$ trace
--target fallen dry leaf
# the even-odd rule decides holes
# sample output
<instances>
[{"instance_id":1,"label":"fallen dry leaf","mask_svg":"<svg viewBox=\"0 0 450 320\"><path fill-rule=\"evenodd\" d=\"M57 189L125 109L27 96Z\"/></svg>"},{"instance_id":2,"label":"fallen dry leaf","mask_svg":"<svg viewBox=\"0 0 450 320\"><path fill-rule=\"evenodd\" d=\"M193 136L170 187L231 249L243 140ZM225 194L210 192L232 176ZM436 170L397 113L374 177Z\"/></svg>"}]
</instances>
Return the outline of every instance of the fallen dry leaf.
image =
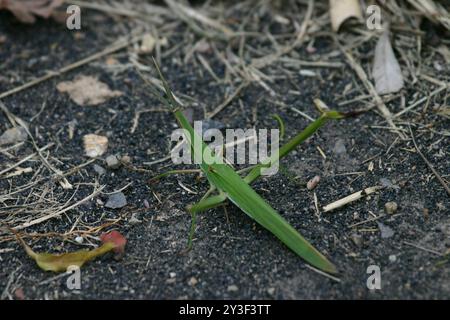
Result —
<instances>
[{"instance_id":1,"label":"fallen dry leaf","mask_svg":"<svg viewBox=\"0 0 450 320\"><path fill-rule=\"evenodd\" d=\"M37 20L35 16L39 16L44 18L48 18L53 15L54 10L62 4L64 0L0 0L0 10L4 9L9 11L13 13L18 20L24 23L33 23Z\"/></svg>"},{"instance_id":2,"label":"fallen dry leaf","mask_svg":"<svg viewBox=\"0 0 450 320\"><path fill-rule=\"evenodd\" d=\"M100 104L104 102L110 98L121 96L123 92L117 91L111 91L107 85L99 81L97 78L89 76L79 76L73 81L60 82L57 86L58 91L63 92L68 92L71 99L76 103L81 106L85 106L87 105L91 106Z\"/></svg>"},{"instance_id":3,"label":"fallen dry leaf","mask_svg":"<svg viewBox=\"0 0 450 320\"><path fill-rule=\"evenodd\" d=\"M387 27L386 30L378 41L375 50L375 55L373 69L372 73L375 80L375 88L379 95L397 92L403 88L404 84L400 66L396 58L389 39L389 30Z\"/></svg>"},{"instance_id":4,"label":"fallen dry leaf","mask_svg":"<svg viewBox=\"0 0 450 320\"><path fill-rule=\"evenodd\" d=\"M22 245L29 256L36 261L37 265L44 271L64 272L71 266L75 266L82 267L87 262L112 250L123 253L126 240L119 232L113 231L115 235L109 236L107 234L103 237L106 239L100 247L92 250L80 250L78 251L60 254L42 253L37 253L32 250L14 229L9 229L15 234L17 239Z\"/></svg>"},{"instance_id":5,"label":"fallen dry leaf","mask_svg":"<svg viewBox=\"0 0 450 320\"><path fill-rule=\"evenodd\" d=\"M65 272L69 266L76 266L81 267L87 262L114 249L115 245L112 243L106 243L101 246L95 249L89 251L87 250L81 250L69 253L60 254L40 253L36 253L28 246L25 247L27 254L36 261L37 264L43 271Z\"/></svg>"},{"instance_id":6,"label":"fallen dry leaf","mask_svg":"<svg viewBox=\"0 0 450 320\"><path fill-rule=\"evenodd\" d=\"M108 139L107 137L94 134L88 134L83 137L83 139L85 152L86 156L93 158L103 155L106 151L108 146Z\"/></svg>"},{"instance_id":7,"label":"fallen dry leaf","mask_svg":"<svg viewBox=\"0 0 450 320\"><path fill-rule=\"evenodd\" d=\"M363 18L359 0L330 0L330 15L333 31L337 32L342 24L342 23L351 18L355 18L361 21Z\"/></svg>"}]
</instances>

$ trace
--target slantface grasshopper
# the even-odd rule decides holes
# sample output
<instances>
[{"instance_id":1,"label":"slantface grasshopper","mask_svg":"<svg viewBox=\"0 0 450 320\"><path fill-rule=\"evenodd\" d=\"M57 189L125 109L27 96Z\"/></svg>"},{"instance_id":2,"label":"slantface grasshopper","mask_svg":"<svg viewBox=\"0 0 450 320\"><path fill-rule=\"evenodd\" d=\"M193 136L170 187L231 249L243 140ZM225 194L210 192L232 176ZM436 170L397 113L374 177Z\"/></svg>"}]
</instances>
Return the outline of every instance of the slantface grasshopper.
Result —
<instances>
[{"instance_id":1,"label":"slantface grasshopper","mask_svg":"<svg viewBox=\"0 0 450 320\"><path fill-rule=\"evenodd\" d=\"M211 187L198 203L187 206L187 210L192 214L192 221L188 244L189 249L191 246L196 224L196 214L222 204L228 199L249 216L281 240L289 248L313 266L329 273L337 273L336 267L304 238L260 196L250 187L251 183L261 176L263 170L275 164L297 146L308 138L329 120L345 118L345 115L336 111L323 111L321 116L301 132L280 148L278 155L273 155L251 169L247 175L243 178L230 166L217 158L217 161L200 162L199 167L209 182ZM156 69L164 87L165 96L150 84L150 89L160 102L172 111L181 128L185 129L187 143L191 145L192 156L202 158L206 151L213 157L220 157L214 154L194 129L181 111L181 105L177 101L156 62L154 61ZM195 141L201 141L201 149L193 148Z\"/></svg>"}]
</instances>

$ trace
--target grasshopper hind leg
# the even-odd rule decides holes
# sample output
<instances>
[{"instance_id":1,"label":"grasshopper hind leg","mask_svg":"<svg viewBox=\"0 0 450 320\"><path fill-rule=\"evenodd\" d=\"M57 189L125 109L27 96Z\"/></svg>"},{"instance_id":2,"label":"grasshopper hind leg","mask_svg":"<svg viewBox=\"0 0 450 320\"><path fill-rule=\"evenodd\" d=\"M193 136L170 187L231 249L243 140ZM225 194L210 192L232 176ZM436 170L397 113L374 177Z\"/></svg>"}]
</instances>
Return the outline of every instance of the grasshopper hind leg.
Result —
<instances>
[{"instance_id":1,"label":"grasshopper hind leg","mask_svg":"<svg viewBox=\"0 0 450 320\"><path fill-rule=\"evenodd\" d=\"M210 195L216 188L212 186L204 196L203 196L201 201L196 204L187 207L187 211L191 214L191 224L188 237L187 246L181 253L185 253L189 252L192 248L193 244L193 240L197 224L197 213L222 205L226 198L226 194L221 192L217 195L211 196Z\"/></svg>"},{"instance_id":2,"label":"grasshopper hind leg","mask_svg":"<svg viewBox=\"0 0 450 320\"><path fill-rule=\"evenodd\" d=\"M188 238L186 247L180 252L181 255L188 254L186 253L190 252L193 246L193 241L197 224L197 212L190 212L191 216L191 223Z\"/></svg>"}]
</instances>

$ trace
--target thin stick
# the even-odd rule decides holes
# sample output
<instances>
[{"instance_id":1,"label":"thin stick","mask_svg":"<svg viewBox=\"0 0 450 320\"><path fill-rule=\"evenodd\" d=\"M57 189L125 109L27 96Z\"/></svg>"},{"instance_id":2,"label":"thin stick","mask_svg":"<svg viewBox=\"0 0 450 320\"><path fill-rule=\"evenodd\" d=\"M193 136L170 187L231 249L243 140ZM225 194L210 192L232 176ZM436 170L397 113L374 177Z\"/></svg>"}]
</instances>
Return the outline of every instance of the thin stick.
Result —
<instances>
[{"instance_id":1,"label":"thin stick","mask_svg":"<svg viewBox=\"0 0 450 320\"><path fill-rule=\"evenodd\" d=\"M329 204L323 207L323 212L328 212L334 210L354 201L358 200L365 196L373 193L377 191L382 188L379 186L374 186L359 191Z\"/></svg>"},{"instance_id":2,"label":"thin stick","mask_svg":"<svg viewBox=\"0 0 450 320\"><path fill-rule=\"evenodd\" d=\"M312 122L316 120L314 119L305 113L301 111L294 107L290 107L291 110L299 114L303 117Z\"/></svg>"},{"instance_id":3,"label":"thin stick","mask_svg":"<svg viewBox=\"0 0 450 320\"><path fill-rule=\"evenodd\" d=\"M366 223L371 222L378 220L383 217L385 217L385 214L381 214L381 215L371 218L368 219L360 222L349 225L348 227L351 228L361 225Z\"/></svg>"},{"instance_id":4,"label":"thin stick","mask_svg":"<svg viewBox=\"0 0 450 320\"><path fill-rule=\"evenodd\" d=\"M414 247L421 250L435 254L441 256L443 256L443 254L437 251L420 246L406 241L403 241L404 244Z\"/></svg>"},{"instance_id":5,"label":"thin stick","mask_svg":"<svg viewBox=\"0 0 450 320\"><path fill-rule=\"evenodd\" d=\"M409 128L412 140L415 147L418 153L439 181L447 192L450 197L450 189L443 179L439 174L434 168L433 166L428 160L423 153L422 153L417 144L411 128L409 125Z\"/></svg>"},{"instance_id":6,"label":"thin stick","mask_svg":"<svg viewBox=\"0 0 450 320\"><path fill-rule=\"evenodd\" d=\"M314 267L307 264L305 264L306 267L315 272L321 275L333 280L334 281L338 282L338 283L342 281L338 278L328 274Z\"/></svg>"}]
</instances>

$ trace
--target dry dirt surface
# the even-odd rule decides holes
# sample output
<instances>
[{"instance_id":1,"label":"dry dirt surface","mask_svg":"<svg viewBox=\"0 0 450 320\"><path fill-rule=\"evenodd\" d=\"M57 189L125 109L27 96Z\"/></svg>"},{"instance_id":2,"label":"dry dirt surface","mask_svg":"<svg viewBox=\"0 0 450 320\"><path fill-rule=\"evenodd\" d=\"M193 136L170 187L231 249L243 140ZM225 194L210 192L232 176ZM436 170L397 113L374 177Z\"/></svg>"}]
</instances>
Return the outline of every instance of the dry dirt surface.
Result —
<instances>
[{"instance_id":1,"label":"dry dirt surface","mask_svg":"<svg viewBox=\"0 0 450 320\"><path fill-rule=\"evenodd\" d=\"M382 9L392 22L390 38L406 83L400 91L379 97L394 119L390 124L370 86L375 46L381 34L353 21L336 32L331 29L327 1L233 1L215 5L198 3L183 9L169 1L150 5L137 1L98 1L99 8L82 7L82 30L68 30L64 22L40 18L33 24L21 24L10 12L0 11L0 100L5 108L0 110L0 135L15 127L10 143L0 144L0 294L2 299L403 299L448 299L450 295L450 195L445 188L450 181L449 32L444 23L427 20L426 15L403 0L391 1ZM231 203L200 214L192 250L184 254L191 220L184 207L199 200L209 184L197 174L178 174L151 183L150 178L172 169L198 169L193 165L174 165L168 156L173 145L169 139L177 124L172 114L151 94L138 72L155 84L157 80L150 57L155 56L175 93L197 119L219 128L279 128L272 115L277 114L284 120L287 141L319 116L313 99L320 99L329 107L343 112L364 110L358 117L331 122L282 160L279 174L258 180L252 187L315 246L336 265L340 273L331 277L310 268L304 261ZM115 229L127 238L126 254L118 261L109 253L81 267L81 290L69 290L66 275L41 271L5 226L14 227L35 251L59 253L98 246L100 233ZM379 185L379 191L325 213L322 207L355 192ZM86 156L84 136L90 134L106 137L109 145ZM367 289L367 267L377 265L381 272L381 290ZM66 90L82 77L90 77L76 99ZM307 190L307 182L318 174L320 181L315 189ZM111 193L121 190L124 197L111 199ZM365 82L354 69L359 67L368 78ZM103 96L86 96L92 87ZM89 56L92 60L72 65ZM29 88L20 86L35 81ZM26 124L29 134L21 129Z\"/></svg>"}]
</instances>

